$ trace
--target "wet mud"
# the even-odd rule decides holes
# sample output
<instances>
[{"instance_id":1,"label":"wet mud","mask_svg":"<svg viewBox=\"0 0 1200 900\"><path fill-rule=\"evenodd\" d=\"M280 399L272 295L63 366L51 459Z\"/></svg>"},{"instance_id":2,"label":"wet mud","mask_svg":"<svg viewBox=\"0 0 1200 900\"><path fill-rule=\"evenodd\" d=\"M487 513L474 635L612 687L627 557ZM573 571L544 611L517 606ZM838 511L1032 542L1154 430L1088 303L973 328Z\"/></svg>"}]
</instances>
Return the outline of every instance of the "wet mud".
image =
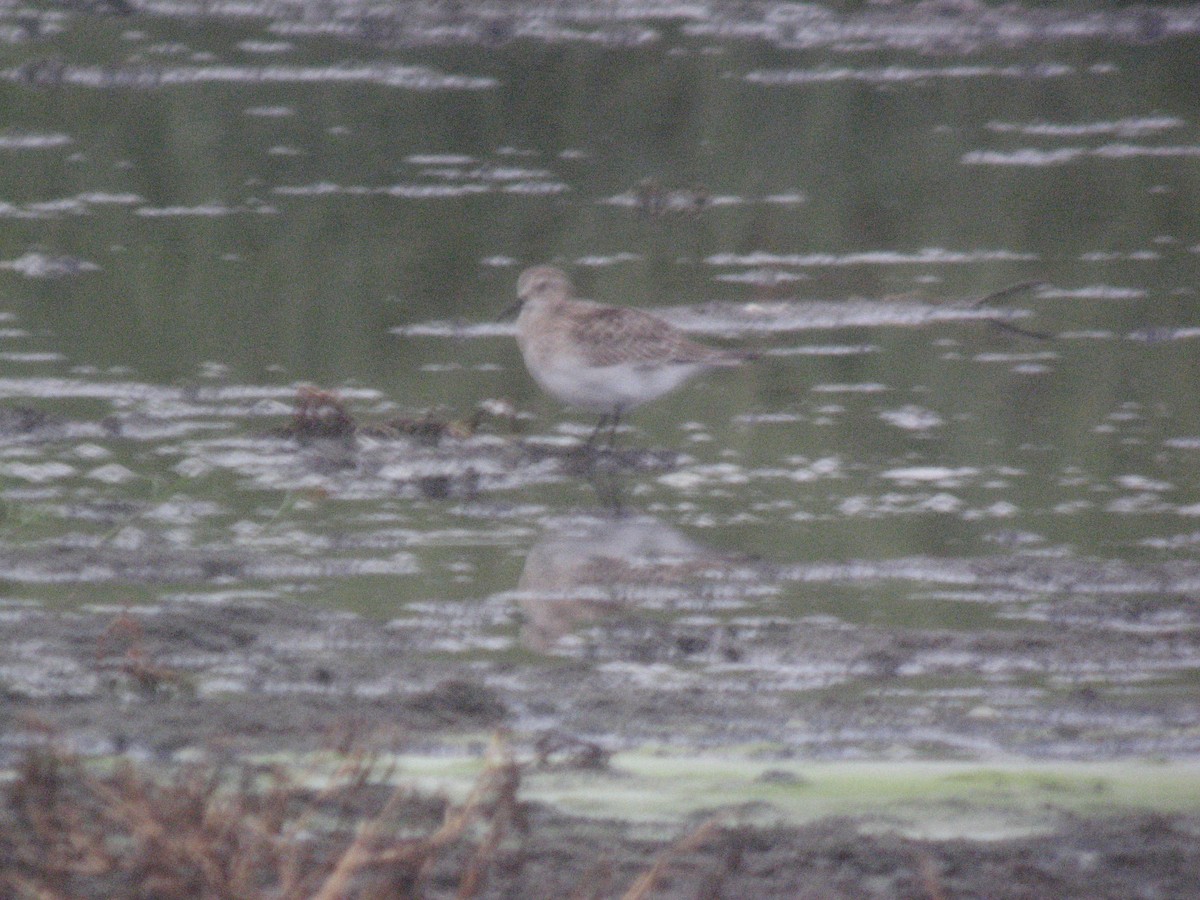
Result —
<instances>
[{"instance_id":1,"label":"wet mud","mask_svg":"<svg viewBox=\"0 0 1200 900\"><path fill-rule=\"evenodd\" d=\"M517 591L473 606L431 603L388 624L290 601L255 600L253 590L228 590L146 606L52 610L10 602L1 610L10 639L0 649L7 762L36 735L49 732L90 753L132 752L157 757L188 747L226 746L248 752L313 749L340 727L396 730L406 742L439 747L460 732L505 724L531 736L550 729L595 738L611 750L660 743L698 747L760 744L781 758L825 760L931 755L965 760L1015 752L1034 758L1188 757L1200 751L1200 700L1171 679L1196 667L1198 604L1125 602L1055 607L1051 634L1039 615L992 630L857 627L832 618L711 617L711 609L736 603L756 563L697 555L675 536L632 524L619 536L671 559L648 570L610 556L563 556L564 546L582 538L558 537L530 553ZM139 557L124 570L219 581L236 568L223 560L177 561L171 569ZM709 608L709 615L666 615L689 601Z\"/></svg>"},{"instance_id":2,"label":"wet mud","mask_svg":"<svg viewBox=\"0 0 1200 900\"><path fill-rule=\"evenodd\" d=\"M85 609L69 612L9 607L1 611L12 639L1 647L0 760L11 768L33 749L48 745L104 756L119 754L159 769L176 767L183 758L234 759L278 753L297 758L309 751L415 753L458 747L506 725L529 765L591 771L602 792L611 748L642 741L685 747L759 743L761 752L792 760L884 752L906 738L953 753L1002 744L1028 751L1076 752L1080 741L1119 754L1156 747L1161 754L1196 753L1196 700L1132 709L1115 693L1085 689L1066 690L1035 717L950 700L921 703L923 715L892 699L902 670L916 658L940 656L948 667L1006 655L1024 665L1064 671L1104 659L1136 667L1148 647L1137 635L1092 648L1031 634L982 635L956 639L937 633L856 633L819 623L805 635L781 623L768 638L718 629L608 620L587 653L625 662L629 671L563 663L543 669L496 660L468 662L430 652L433 629L372 622L344 613L244 599L224 602L176 602L153 609ZM803 827L764 826L770 810L756 809L753 824L736 825L740 812L727 810L719 835L681 849L672 845L701 821L657 825L570 816L536 801L525 806L525 827L497 852L483 896L565 896L585 885L593 896L618 896L667 856L656 896L1102 898L1197 896L1196 817L1111 811L1100 818L1054 812L1052 797L1039 836L982 841L901 837L877 816L825 819ZM767 651L801 655L814 670L854 670L852 695L752 691L707 669L703 685L666 666L697 658L733 661ZM429 877L427 896L451 895L468 858L451 852ZM612 612L583 603L576 610L529 612L540 643L561 617L597 620ZM807 740L797 740L795 722L804 721ZM792 730L786 749L776 741ZM530 562L545 577L545 562Z\"/></svg>"}]
</instances>

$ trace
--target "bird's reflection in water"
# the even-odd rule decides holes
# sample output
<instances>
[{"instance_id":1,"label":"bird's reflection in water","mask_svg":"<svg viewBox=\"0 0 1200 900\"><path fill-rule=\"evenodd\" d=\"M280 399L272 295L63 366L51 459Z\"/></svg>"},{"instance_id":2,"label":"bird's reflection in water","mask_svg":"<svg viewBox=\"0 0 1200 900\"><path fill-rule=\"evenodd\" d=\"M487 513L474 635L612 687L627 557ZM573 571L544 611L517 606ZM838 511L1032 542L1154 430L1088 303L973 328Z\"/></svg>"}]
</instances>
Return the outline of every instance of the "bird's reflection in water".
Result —
<instances>
[{"instance_id":1,"label":"bird's reflection in water","mask_svg":"<svg viewBox=\"0 0 1200 900\"><path fill-rule=\"evenodd\" d=\"M567 638L578 626L612 617L635 617L644 610L700 606L712 597L712 586L729 582L731 574L745 564L746 560L699 544L673 528L646 514L608 509L553 519L527 556L516 594L524 617L521 636L523 645L536 652L549 653L563 648Z\"/></svg>"}]
</instances>

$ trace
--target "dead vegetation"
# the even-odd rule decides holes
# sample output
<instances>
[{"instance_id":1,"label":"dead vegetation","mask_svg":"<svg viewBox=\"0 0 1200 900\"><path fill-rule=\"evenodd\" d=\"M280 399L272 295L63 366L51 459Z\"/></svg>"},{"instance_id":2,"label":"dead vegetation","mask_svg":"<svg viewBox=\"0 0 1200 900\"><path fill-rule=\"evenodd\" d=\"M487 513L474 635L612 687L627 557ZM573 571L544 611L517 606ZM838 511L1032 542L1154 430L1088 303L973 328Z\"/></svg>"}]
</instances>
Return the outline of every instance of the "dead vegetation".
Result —
<instances>
[{"instance_id":1,"label":"dead vegetation","mask_svg":"<svg viewBox=\"0 0 1200 900\"><path fill-rule=\"evenodd\" d=\"M160 664L147 652L143 624L126 610L115 616L97 640L96 655L97 669L123 678L147 695L171 688L181 692L190 692L192 686L187 673Z\"/></svg>"},{"instance_id":2,"label":"dead vegetation","mask_svg":"<svg viewBox=\"0 0 1200 900\"><path fill-rule=\"evenodd\" d=\"M497 400L486 400L480 403L468 418L462 419L431 411L415 416L402 416L365 424L357 419L337 392L304 386L297 391L290 422L272 432L279 437L294 439L303 444L322 439L334 439L352 443L357 436L366 436L384 440L410 438L424 445L435 446L444 440L467 440L486 422L512 434L516 431L518 414L509 402Z\"/></svg>"},{"instance_id":3,"label":"dead vegetation","mask_svg":"<svg viewBox=\"0 0 1200 900\"><path fill-rule=\"evenodd\" d=\"M520 769L500 743L470 794L462 804L419 795L404 787L388 789L389 775L372 756L355 755L319 789L279 767L192 765L165 774L126 760L110 768L50 749L31 751L6 789L0 817L0 895L18 898L218 898L294 900L386 900L419 896L440 860L452 853L458 858L457 897L476 897L506 837L522 828L523 812L516 795Z\"/></svg>"},{"instance_id":4,"label":"dead vegetation","mask_svg":"<svg viewBox=\"0 0 1200 900\"><path fill-rule=\"evenodd\" d=\"M343 401L336 393L306 386L299 389L295 402L289 433L298 440L305 441L320 438L336 438L351 439L357 430L356 422Z\"/></svg>"},{"instance_id":5,"label":"dead vegetation","mask_svg":"<svg viewBox=\"0 0 1200 900\"><path fill-rule=\"evenodd\" d=\"M485 768L465 800L458 804L393 785L396 773L368 753L352 754L331 776L313 772L304 777L280 766L195 764L164 771L128 760L108 765L46 747L29 752L0 799L0 895L25 900L56 900L125 897L149 900L398 900L428 896L479 897L499 861L508 869L521 866L521 843L530 830L525 806L517 797L523 766L515 760L502 733L493 740ZM652 867L637 878L622 896L644 899L662 882L675 856L711 841L720 828L712 819L657 856ZM584 873L576 887L577 896L608 896L612 873L602 866Z\"/></svg>"}]
</instances>

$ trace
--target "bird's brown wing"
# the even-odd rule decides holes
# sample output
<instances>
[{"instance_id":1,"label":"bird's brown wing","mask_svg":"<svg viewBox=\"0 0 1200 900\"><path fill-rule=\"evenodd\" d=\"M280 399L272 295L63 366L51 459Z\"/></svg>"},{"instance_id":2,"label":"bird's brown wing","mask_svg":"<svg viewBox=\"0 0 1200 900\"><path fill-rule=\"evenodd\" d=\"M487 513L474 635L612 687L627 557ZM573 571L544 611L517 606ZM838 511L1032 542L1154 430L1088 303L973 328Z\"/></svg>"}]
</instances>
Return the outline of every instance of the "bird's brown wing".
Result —
<instances>
[{"instance_id":1,"label":"bird's brown wing","mask_svg":"<svg viewBox=\"0 0 1200 900\"><path fill-rule=\"evenodd\" d=\"M580 311L570 326L570 335L584 351L587 362L594 366L646 363L714 363L721 352L689 340L670 324L654 316L636 309L595 305Z\"/></svg>"}]
</instances>

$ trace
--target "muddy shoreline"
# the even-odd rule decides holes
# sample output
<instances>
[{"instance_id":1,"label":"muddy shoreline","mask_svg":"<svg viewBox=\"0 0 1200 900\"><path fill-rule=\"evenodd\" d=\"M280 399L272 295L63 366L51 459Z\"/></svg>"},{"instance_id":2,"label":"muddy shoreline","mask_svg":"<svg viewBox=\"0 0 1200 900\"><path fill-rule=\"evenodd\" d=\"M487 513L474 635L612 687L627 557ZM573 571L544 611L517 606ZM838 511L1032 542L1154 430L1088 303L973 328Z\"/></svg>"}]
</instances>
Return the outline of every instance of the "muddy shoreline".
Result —
<instances>
[{"instance_id":1,"label":"muddy shoreline","mask_svg":"<svg viewBox=\"0 0 1200 900\"><path fill-rule=\"evenodd\" d=\"M791 698L786 709L779 698L720 689L679 688L670 678L616 679L570 659L531 671L499 659L468 661L426 652L430 631L277 601L174 602L152 608L91 608L64 612L11 604L3 611L12 639L0 650L0 751L5 769L18 765L28 751L47 745L102 758L116 754L166 772L194 759L241 759L281 754L298 759L313 751L483 754L487 734L505 727L527 764L535 766L535 747L548 748L543 763L594 770L603 791L607 751L649 742L702 748L760 743L776 759L843 758L849 746L855 754L871 748L862 731L912 713L890 711L884 698L862 690L858 699ZM1054 814L1052 801L1039 836L995 841L915 839L892 832L895 824L876 815L828 818L804 826L771 826L769 809L755 808L751 823L722 831L722 837L672 856L670 873L656 897L1195 897L1199 858L1192 851L1200 823L1196 816L1115 810L1109 815ZM593 884L594 896L618 896L699 820L660 825L566 815L534 800L528 807L528 828L498 855L483 896L566 896L581 884ZM765 724L804 717L830 738L787 748ZM1099 696L1071 696L1051 721L1060 741L1070 737L1067 712L1104 707ZM429 896L448 895L456 886L463 861L451 854L427 885ZM864 676L868 684L883 685L896 667L883 646L859 654L874 654L876 672ZM841 656L846 647L815 639L804 651ZM644 656L654 640L651 629L641 628L641 649L627 653ZM681 634L657 638L678 653ZM1194 731L1173 711L1180 737ZM727 810L731 822L746 821L746 810ZM946 637L926 634L924 641L945 647ZM994 726L994 718L980 715L981 731ZM855 725L857 738L835 736Z\"/></svg>"},{"instance_id":2,"label":"muddy shoreline","mask_svg":"<svg viewBox=\"0 0 1200 900\"><path fill-rule=\"evenodd\" d=\"M531 734L554 729L600 742L612 751L650 744L702 747L761 745L780 756L827 760L881 757L968 759L1015 753L1032 759L1194 758L1200 701L1174 690L1128 695L1119 673L1187 668L1195 651L1195 629L1177 615L1197 606L1174 604L1173 632L1146 634L1062 618L1057 627L1070 640L1052 640L1038 622L1005 630L879 629L819 618L797 621L678 618L666 623L630 603L496 596L473 605L424 603L420 612L382 623L349 613L278 601L183 599L153 605L56 611L14 603L2 610L11 639L0 648L4 719L60 735L75 749L90 753L133 752L159 758L185 747L225 746L246 753L315 749L348 721L369 732L388 730L428 747L461 733L504 725ZM568 625L582 631L569 656L530 657L521 649ZM994 671L993 685L964 691L914 691L907 686L935 678L975 678L984 667ZM1021 671L1054 673L1077 686L1055 691L1020 687ZM8 765L23 742L20 729L8 731L0 746ZM1138 622L1152 615L1140 607L1125 612Z\"/></svg>"}]
</instances>

